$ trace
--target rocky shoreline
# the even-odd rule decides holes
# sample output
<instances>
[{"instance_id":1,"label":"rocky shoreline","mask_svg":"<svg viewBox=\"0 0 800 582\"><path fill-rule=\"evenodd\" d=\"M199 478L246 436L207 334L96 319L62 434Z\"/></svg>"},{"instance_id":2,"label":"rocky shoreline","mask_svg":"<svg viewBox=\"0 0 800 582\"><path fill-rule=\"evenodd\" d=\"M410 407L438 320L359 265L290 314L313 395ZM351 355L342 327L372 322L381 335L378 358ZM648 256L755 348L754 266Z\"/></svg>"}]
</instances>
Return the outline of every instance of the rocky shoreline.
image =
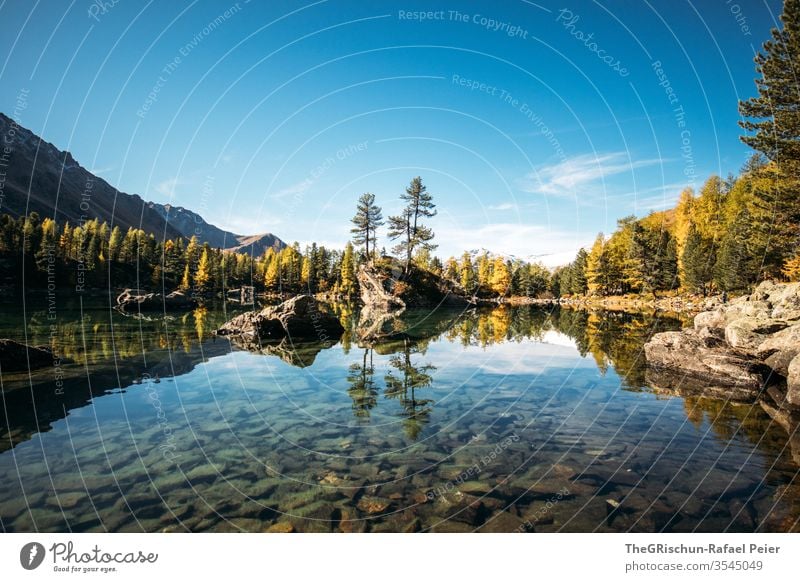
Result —
<instances>
[{"instance_id":1,"label":"rocky shoreline","mask_svg":"<svg viewBox=\"0 0 800 582\"><path fill-rule=\"evenodd\" d=\"M783 284L767 281L760 284L753 293L697 314L691 327L678 332L665 332L654 335L644 346L648 383L675 393L691 392L728 400L753 403L759 402L771 417L789 433L794 457L800 461L800 335L800 283Z\"/></svg>"},{"instance_id":2,"label":"rocky shoreline","mask_svg":"<svg viewBox=\"0 0 800 582\"><path fill-rule=\"evenodd\" d=\"M581 309L596 309L614 311L642 311L646 309L655 311L694 314L715 308L723 304L722 298L718 296L705 297L698 295L683 295L653 298L637 295L633 296L616 296L602 297L588 296L545 298L513 297L493 299L480 299L479 303L493 304L563 306Z\"/></svg>"}]
</instances>

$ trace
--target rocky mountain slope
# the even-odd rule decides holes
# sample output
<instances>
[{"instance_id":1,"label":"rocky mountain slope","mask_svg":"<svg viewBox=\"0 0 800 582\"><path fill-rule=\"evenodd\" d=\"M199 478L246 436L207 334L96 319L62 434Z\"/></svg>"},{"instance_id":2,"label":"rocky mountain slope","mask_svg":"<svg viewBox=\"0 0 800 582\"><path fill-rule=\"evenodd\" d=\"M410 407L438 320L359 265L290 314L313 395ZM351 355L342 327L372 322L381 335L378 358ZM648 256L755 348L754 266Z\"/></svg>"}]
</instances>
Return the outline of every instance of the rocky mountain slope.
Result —
<instances>
[{"instance_id":1,"label":"rocky mountain slope","mask_svg":"<svg viewBox=\"0 0 800 582\"><path fill-rule=\"evenodd\" d=\"M0 211L17 217L35 211L42 217L51 217L60 222L69 221L74 224L82 220L100 219L126 230L130 227L139 228L155 235L158 239L197 236L201 243L207 242L213 247L260 254L270 247L281 249L286 245L277 237L270 233L249 236L228 232L206 222L202 217L188 209L145 201L139 195L120 192L103 179L83 168L68 151L62 151L29 130L17 124L4 114L0 113L0 181Z\"/></svg>"},{"instance_id":2,"label":"rocky mountain slope","mask_svg":"<svg viewBox=\"0 0 800 582\"><path fill-rule=\"evenodd\" d=\"M272 233L266 233L255 235L241 235L227 231L207 222L198 214L183 207L149 202L148 206L156 212L188 239L195 234L201 242L208 242L212 247L238 251L259 256L269 248L280 250L287 246L284 242Z\"/></svg>"}]
</instances>

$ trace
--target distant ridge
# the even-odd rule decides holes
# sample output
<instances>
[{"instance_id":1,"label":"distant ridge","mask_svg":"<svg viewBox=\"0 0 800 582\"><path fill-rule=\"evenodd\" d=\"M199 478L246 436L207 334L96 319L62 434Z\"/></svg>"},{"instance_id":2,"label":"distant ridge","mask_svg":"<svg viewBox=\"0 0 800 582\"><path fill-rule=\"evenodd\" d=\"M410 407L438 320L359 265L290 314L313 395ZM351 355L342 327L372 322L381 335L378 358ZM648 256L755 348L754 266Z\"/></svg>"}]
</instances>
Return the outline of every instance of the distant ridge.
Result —
<instances>
[{"instance_id":1,"label":"distant ridge","mask_svg":"<svg viewBox=\"0 0 800 582\"><path fill-rule=\"evenodd\" d=\"M213 247L242 252L258 256L262 254L269 248L280 250L286 247L285 243L274 234L268 233L253 235L242 235L223 230L218 227L207 222L198 214L183 207L149 202L148 206L162 217L174 228L187 238L196 236L200 242L206 242Z\"/></svg>"},{"instance_id":2,"label":"distant ridge","mask_svg":"<svg viewBox=\"0 0 800 582\"><path fill-rule=\"evenodd\" d=\"M119 227L124 231L131 227L141 229L160 240L197 235L198 241L215 247L260 255L270 246L279 250L287 245L272 233L247 236L225 231L205 221L202 217L188 209L145 201L138 195L121 192L80 165L69 152L60 150L31 131L19 125L4 114L0 112L0 145L7 147L10 151L0 148L0 212L19 217L31 212L63 222L78 223L82 220L97 219Z\"/></svg>"}]
</instances>

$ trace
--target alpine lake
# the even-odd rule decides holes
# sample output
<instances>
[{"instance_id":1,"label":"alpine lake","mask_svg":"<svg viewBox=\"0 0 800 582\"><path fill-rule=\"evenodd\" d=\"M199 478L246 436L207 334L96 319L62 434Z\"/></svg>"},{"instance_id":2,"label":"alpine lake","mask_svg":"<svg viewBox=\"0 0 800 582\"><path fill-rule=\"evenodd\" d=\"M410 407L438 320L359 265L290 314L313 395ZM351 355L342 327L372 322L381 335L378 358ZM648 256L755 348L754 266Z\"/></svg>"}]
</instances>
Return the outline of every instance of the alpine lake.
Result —
<instances>
[{"instance_id":1,"label":"alpine lake","mask_svg":"<svg viewBox=\"0 0 800 582\"><path fill-rule=\"evenodd\" d=\"M779 532L800 530L800 485L797 446L760 403L735 403L676 388L660 388L644 366L642 346L652 334L688 324L676 315L575 310L564 307L508 306L410 311L389 323L394 331L380 342L357 342L358 311L342 304L330 306L347 330L338 342L266 345L256 351L245 351L212 332L244 307L219 304L179 313L131 317L109 308L109 298L73 298L53 310L34 296L25 302L0 304L0 335L32 345L50 345L62 359L32 373L3 373L0 424L0 527L6 532L296 531L301 532L724 532Z\"/></svg>"}]
</instances>

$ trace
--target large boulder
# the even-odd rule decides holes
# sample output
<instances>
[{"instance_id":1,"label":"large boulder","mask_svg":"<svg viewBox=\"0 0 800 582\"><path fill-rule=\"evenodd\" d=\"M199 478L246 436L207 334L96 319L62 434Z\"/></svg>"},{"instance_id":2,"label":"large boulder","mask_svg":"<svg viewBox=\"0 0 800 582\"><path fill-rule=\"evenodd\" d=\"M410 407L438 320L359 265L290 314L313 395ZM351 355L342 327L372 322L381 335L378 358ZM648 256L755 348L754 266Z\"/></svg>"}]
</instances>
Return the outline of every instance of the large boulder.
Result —
<instances>
[{"instance_id":1,"label":"large boulder","mask_svg":"<svg viewBox=\"0 0 800 582\"><path fill-rule=\"evenodd\" d=\"M751 353L755 353L758 348L770 335L785 329L788 325L787 323L779 320L765 319L749 317L741 317L729 323L725 327L725 338L728 344L733 347Z\"/></svg>"},{"instance_id":2,"label":"large boulder","mask_svg":"<svg viewBox=\"0 0 800 582\"><path fill-rule=\"evenodd\" d=\"M357 278L359 285L360 297L365 309L370 312L377 313L384 313L401 312L406 308L406 304L399 296L394 293L400 272L399 270L393 277L388 273L362 264L357 273Z\"/></svg>"},{"instance_id":3,"label":"large boulder","mask_svg":"<svg viewBox=\"0 0 800 582\"><path fill-rule=\"evenodd\" d=\"M192 309L197 306L197 301L180 291L174 291L164 296L158 293L144 293L129 289L125 289L117 298L117 307L123 312L152 311L163 310L161 311Z\"/></svg>"},{"instance_id":4,"label":"large boulder","mask_svg":"<svg viewBox=\"0 0 800 582\"><path fill-rule=\"evenodd\" d=\"M457 284L425 269L410 264L407 269L401 262L391 258L385 258L379 261L361 266L357 273L361 301L367 309L375 312L398 313L408 308L434 308L438 307L463 308L471 304Z\"/></svg>"},{"instance_id":5,"label":"large boulder","mask_svg":"<svg viewBox=\"0 0 800 582\"><path fill-rule=\"evenodd\" d=\"M800 283L776 283L769 281L765 281L760 284L749 298L751 302L765 302L769 307L769 317L776 319L780 319L792 323L800 323Z\"/></svg>"},{"instance_id":6,"label":"large boulder","mask_svg":"<svg viewBox=\"0 0 800 582\"><path fill-rule=\"evenodd\" d=\"M685 330L681 332L667 332L656 334L644 347L648 365L656 369L679 371L684 374L706 382L710 385L733 386L759 392L765 380L763 367L754 362L744 354L728 349L719 337L694 330Z\"/></svg>"},{"instance_id":7,"label":"large boulder","mask_svg":"<svg viewBox=\"0 0 800 582\"><path fill-rule=\"evenodd\" d=\"M345 330L337 318L320 307L319 303L310 295L301 295L288 300L277 306L267 307L260 311L251 311L238 316L227 322L216 331L218 335L240 336L246 339L258 339L264 341L279 341L285 338L295 341L308 341L330 343L337 342Z\"/></svg>"},{"instance_id":8,"label":"large boulder","mask_svg":"<svg viewBox=\"0 0 800 582\"><path fill-rule=\"evenodd\" d=\"M787 382L787 398L788 402L796 406L800 406L800 355L796 355L788 367Z\"/></svg>"},{"instance_id":9,"label":"large boulder","mask_svg":"<svg viewBox=\"0 0 800 582\"><path fill-rule=\"evenodd\" d=\"M36 369L53 364L54 358L53 354L48 348L31 346L8 339L0 339L0 371L4 372L11 372Z\"/></svg>"},{"instance_id":10,"label":"large boulder","mask_svg":"<svg viewBox=\"0 0 800 582\"><path fill-rule=\"evenodd\" d=\"M743 387L754 390L767 383L783 390L785 381L787 405L800 407L800 363L795 363L800 353L800 283L785 284L766 281L760 284L751 295L741 297L697 315L692 329L655 335L644 347L648 365L655 370L669 370L678 374L687 374L718 386Z\"/></svg>"},{"instance_id":11,"label":"large boulder","mask_svg":"<svg viewBox=\"0 0 800 582\"><path fill-rule=\"evenodd\" d=\"M756 352L757 356L765 361L768 366L779 374L785 377L788 375L789 365L791 362L800 351L800 325L793 325L793 326L783 329L771 335L757 346Z\"/></svg>"}]
</instances>

